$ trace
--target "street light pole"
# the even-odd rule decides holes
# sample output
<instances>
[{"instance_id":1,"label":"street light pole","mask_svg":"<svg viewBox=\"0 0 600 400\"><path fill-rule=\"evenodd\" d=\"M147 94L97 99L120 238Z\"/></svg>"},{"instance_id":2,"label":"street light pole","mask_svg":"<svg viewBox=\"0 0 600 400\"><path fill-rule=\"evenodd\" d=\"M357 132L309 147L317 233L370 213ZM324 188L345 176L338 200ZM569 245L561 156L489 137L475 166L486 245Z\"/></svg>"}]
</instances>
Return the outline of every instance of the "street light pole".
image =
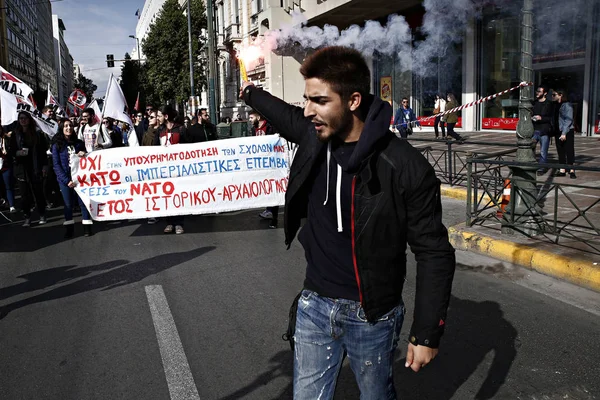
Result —
<instances>
[{"instance_id":1,"label":"street light pole","mask_svg":"<svg viewBox=\"0 0 600 400\"><path fill-rule=\"evenodd\" d=\"M190 70L190 77L191 95L192 101L191 108L192 114L195 114L195 89L194 76L193 53L192 38L191 15L191 0L187 0L187 11L188 33L189 56Z\"/></svg>"},{"instance_id":2,"label":"street light pole","mask_svg":"<svg viewBox=\"0 0 600 400\"><path fill-rule=\"evenodd\" d=\"M137 44L137 48L138 64L141 65L141 56L140 51L139 38L133 35L129 35L129 38L135 39Z\"/></svg>"},{"instance_id":3,"label":"street light pole","mask_svg":"<svg viewBox=\"0 0 600 400\"><path fill-rule=\"evenodd\" d=\"M532 139L534 132L532 117L533 86L525 86L520 88L519 110L519 120L516 131L517 143L516 162L531 163L530 167L518 166L511 167L513 175L513 195L510 201L515 203L507 205L507 210L514 210L514 215L510 216L519 225L519 229L528 235L540 234L540 211L537 205L537 189L535 181L536 177L535 171L537 170L535 154L532 144ZM534 77L532 64L533 60L533 0L523 0L522 21L520 81L525 82L533 82ZM504 226L501 230L505 233L512 233L514 229Z\"/></svg>"}]
</instances>

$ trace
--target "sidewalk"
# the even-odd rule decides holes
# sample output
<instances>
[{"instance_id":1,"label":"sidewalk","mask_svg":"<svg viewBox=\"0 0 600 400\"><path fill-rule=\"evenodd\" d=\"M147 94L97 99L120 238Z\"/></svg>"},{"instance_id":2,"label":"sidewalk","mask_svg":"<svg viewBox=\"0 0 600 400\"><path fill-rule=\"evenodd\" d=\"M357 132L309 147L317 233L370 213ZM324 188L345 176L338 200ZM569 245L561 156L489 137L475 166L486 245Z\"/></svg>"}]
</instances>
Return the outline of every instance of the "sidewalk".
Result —
<instances>
[{"instance_id":1,"label":"sidewalk","mask_svg":"<svg viewBox=\"0 0 600 400\"><path fill-rule=\"evenodd\" d=\"M477 252L583 286L600 292L600 233L591 231L584 242L562 237L555 243L555 235L543 234L530 239L520 233L502 234L500 223L469 226L462 223L449 228L449 236L454 248ZM585 211L585 216L595 227L600 227L600 203L597 203L600 191L600 172L579 171L575 180L564 177L552 177L550 173L538 177L538 186L551 185L555 182L587 186L590 188L564 187L566 193L559 193L557 213L557 220L569 220L583 218L573 206L572 202ZM597 137L576 137L576 165L600 167L600 143ZM508 144L516 142L514 132L474 132L460 134L473 141L484 142L504 142ZM443 185L441 195L467 201L467 187ZM498 147L464 144L460 150L484 153L498 151ZM415 147L430 146L434 149L445 147L445 142L436 143L428 142L414 142ZM544 211L548 212L554 202L554 192L548 194ZM412 137L421 138L432 138L433 132L418 132ZM551 144L549 158L556 158L556 148ZM553 210L545 218L553 218ZM583 219L584 224L590 224Z\"/></svg>"}]
</instances>

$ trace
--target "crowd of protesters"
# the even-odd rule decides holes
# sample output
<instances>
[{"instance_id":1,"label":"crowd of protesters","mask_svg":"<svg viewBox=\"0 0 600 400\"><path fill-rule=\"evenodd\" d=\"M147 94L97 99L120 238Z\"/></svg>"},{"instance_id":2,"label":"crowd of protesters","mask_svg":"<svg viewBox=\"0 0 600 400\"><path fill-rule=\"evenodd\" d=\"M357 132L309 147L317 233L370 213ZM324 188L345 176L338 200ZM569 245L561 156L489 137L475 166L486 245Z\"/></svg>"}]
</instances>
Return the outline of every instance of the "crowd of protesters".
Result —
<instances>
[{"instance_id":1,"label":"crowd of protesters","mask_svg":"<svg viewBox=\"0 0 600 400\"><path fill-rule=\"evenodd\" d=\"M199 109L194 115L183 116L169 104L157 110L149 104L144 111L138 111L132 115L132 127L109 118L100 119L92 108L83 109L79 117L57 118L54 107L46 105L41 112L58 123L58 132L51 138L41 131L27 112L19 113L17 122L9 126L0 127L0 167L2 178L0 182L0 210L4 209L13 215L20 209L24 219L22 227L30 227L32 223L32 212L38 215L37 225L47 224L46 212L62 204L64 209L65 238L73 238L75 231L74 214L80 211L84 236L91 236L93 222L89 212L75 191L76 184L71 175L71 155L76 154L82 157L93 151L129 146L131 135L135 135L139 144L143 146L170 146L186 143L198 143L218 139L217 129L205 108ZM273 134L273 129L257 112L251 112L249 116L250 134L254 136ZM172 216L165 218L164 233L184 234L184 216ZM271 228L277 228L279 207L269 207L258 215L262 218L269 219ZM150 218L146 221L151 224L158 222L157 218ZM16 193L20 193L20 205L16 204Z\"/></svg>"}]
</instances>

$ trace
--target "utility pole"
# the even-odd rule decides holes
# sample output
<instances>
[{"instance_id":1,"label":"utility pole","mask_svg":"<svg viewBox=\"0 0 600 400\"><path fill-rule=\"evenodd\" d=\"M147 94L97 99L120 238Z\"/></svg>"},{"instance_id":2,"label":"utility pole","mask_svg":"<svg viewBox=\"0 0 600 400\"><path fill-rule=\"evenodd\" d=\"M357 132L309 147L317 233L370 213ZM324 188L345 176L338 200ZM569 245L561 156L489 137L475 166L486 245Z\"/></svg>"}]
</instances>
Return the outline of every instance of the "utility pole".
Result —
<instances>
[{"instance_id":1,"label":"utility pole","mask_svg":"<svg viewBox=\"0 0 600 400\"><path fill-rule=\"evenodd\" d=\"M206 0L207 14L207 26L208 54L208 82L209 112L212 123L216 125L219 122L216 114L216 104L215 81L216 62L215 51L215 41L214 18L213 0Z\"/></svg>"},{"instance_id":2,"label":"utility pole","mask_svg":"<svg viewBox=\"0 0 600 400\"><path fill-rule=\"evenodd\" d=\"M514 215L507 218L514 218L515 224L519 224L519 229L528 235L539 234L541 229L539 209L537 205L537 188L535 183L537 166L514 166L510 168L513 173L513 195L510 202L514 202ZM516 162L536 164L536 160L532 142L534 131L532 120L532 103L534 86L525 86L520 88L519 113L519 120L516 131L517 143ZM520 80L524 82L533 82L534 76L532 64L533 52L533 0L523 0L521 35L521 53ZM503 226L502 231L506 233L514 233L512 228ZM513 210L513 205L509 204L506 209Z\"/></svg>"},{"instance_id":3,"label":"utility pole","mask_svg":"<svg viewBox=\"0 0 600 400\"><path fill-rule=\"evenodd\" d=\"M194 73L193 54L192 37L191 14L191 0L187 0L187 11L188 33L189 56L190 70L190 75L191 97L191 108L192 114L195 114L195 92Z\"/></svg>"}]
</instances>

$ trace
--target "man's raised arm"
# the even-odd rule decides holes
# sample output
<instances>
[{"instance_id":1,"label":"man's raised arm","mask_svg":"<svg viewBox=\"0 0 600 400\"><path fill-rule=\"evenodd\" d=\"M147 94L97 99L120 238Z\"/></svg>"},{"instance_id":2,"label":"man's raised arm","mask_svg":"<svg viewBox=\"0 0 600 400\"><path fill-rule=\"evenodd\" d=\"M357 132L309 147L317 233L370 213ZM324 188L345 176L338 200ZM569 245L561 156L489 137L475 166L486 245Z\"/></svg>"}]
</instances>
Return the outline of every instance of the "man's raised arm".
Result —
<instances>
[{"instance_id":1,"label":"man's raised arm","mask_svg":"<svg viewBox=\"0 0 600 400\"><path fill-rule=\"evenodd\" d=\"M302 108L291 105L282 100L259 88L256 88L251 82L244 82L241 89L240 96L246 103L266 118L269 123L275 127L277 132L279 133L287 140L294 143L300 143L303 137L306 135L308 127L311 122L304 116L304 112Z\"/></svg>"}]
</instances>

